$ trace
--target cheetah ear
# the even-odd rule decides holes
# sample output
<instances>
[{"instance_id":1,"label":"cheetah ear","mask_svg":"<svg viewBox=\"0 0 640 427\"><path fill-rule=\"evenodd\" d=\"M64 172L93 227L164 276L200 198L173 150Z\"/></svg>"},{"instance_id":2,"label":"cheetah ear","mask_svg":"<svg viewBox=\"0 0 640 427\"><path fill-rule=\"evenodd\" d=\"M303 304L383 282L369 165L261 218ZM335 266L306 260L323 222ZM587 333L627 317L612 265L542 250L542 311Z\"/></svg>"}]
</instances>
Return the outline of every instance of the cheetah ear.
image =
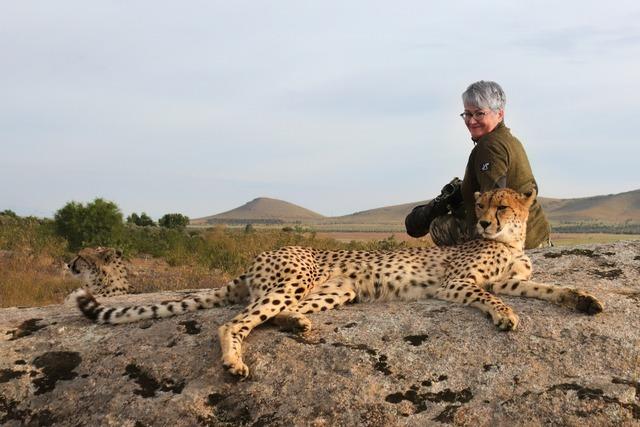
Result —
<instances>
[{"instance_id":1,"label":"cheetah ear","mask_svg":"<svg viewBox=\"0 0 640 427\"><path fill-rule=\"evenodd\" d=\"M120 249L116 249L115 253L118 258L122 258L123 255L123 251Z\"/></svg>"},{"instance_id":2,"label":"cheetah ear","mask_svg":"<svg viewBox=\"0 0 640 427\"><path fill-rule=\"evenodd\" d=\"M106 262L111 262L116 255L116 251L114 249L110 248L104 248L104 249L100 254L101 258Z\"/></svg>"},{"instance_id":3,"label":"cheetah ear","mask_svg":"<svg viewBox=\"0 0 640 427\"><path fill-rule=\"evenodd\" d=\"M524 201L525 206L528 208L533 204L536 198L537 194L536 188L532 188L532 189L522 194Z\"/></svg>"},{"instance_id":4,"label":"cheetah ear","mask_svg":"<svg viewBox=\"0 0 640 427\"><path fill-rule=\"evenodd\" d=\"M481 195L481 193L479 192L475 192L474 195L475 201L478 201Z\"/></svg>"}]
</instances>

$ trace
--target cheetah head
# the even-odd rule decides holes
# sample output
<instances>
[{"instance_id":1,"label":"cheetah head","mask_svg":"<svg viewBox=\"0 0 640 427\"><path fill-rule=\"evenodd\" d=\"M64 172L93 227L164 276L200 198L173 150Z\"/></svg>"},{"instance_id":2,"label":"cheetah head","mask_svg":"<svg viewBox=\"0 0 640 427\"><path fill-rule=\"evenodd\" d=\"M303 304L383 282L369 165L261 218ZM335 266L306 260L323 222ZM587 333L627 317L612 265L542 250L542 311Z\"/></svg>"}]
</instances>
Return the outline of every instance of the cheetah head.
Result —
<instances>
[{"instance_id":1,"label":"cheetah head","mask_svg":"<svg viewBox=\"0 0 640 427\"><path fill-rule=\"evenodd\" d=\"M476 226L477 233L484 238L501 242L519 247L523 247L526 234L526 225L529 213L529 209L536 197L536 190L522 194L511 189L505 188L482 193L475 192L476 203L475 207L478 220Z\"/></svg>"},{"instance_id":2,"label":"cheetah head","mask_svg":"<svg viewBox=\"0 0 640 427\"><path fill-rule=\"evenodd\" d=\"M88 248L82 249L74 259L66 265L68 270L74 277L81 279L84 284L91 284L97 279L104 268L116 264L120 264L122 257L122 252L111 248L99 247L94 248Z\"/></svg>"}]
</instances>

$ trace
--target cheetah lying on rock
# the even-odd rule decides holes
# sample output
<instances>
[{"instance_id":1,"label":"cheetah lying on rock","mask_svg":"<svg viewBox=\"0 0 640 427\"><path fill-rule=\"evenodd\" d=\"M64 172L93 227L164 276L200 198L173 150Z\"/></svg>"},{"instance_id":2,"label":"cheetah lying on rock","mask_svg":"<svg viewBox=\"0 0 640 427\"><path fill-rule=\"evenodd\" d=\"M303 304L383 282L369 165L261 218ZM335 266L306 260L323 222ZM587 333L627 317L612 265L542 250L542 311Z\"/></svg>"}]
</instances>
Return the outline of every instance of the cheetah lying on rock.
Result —
<instances>
[{"instance_id":1,"label":"cheetah lying on rock","mask_svg":"<svg viewBox=\"0 0 640 427\"><path fill-rule=\"evenodd\" d=\"M166 317L194 310L248 301L247 307L230 321L219 328L223 364L230 373L246 377L250 371L242 360L242 343L253 328L269 320L281 325L306 331L312 326L307 314L331 309L350 302L372 300L413 300L427 297L456 302L474 307L489 315L499 330L514 330L518 324L517 314L492 293L540 298L590 314L600 313L604 306L587 292L530 281L532 266L523 249L529 208L535 198L535 193L520 194L508 189L500 189L482 194L476 193L477 231L482 238L452 247L409 248L390 252L326 251L300 247L286 247L259 255L243 275L219 289L194 297L154 305L111 308L103 306L85 289L74 294L80 310L89 318L98 323L119 324L145 319Z\"/></svg>"}]
</instances>

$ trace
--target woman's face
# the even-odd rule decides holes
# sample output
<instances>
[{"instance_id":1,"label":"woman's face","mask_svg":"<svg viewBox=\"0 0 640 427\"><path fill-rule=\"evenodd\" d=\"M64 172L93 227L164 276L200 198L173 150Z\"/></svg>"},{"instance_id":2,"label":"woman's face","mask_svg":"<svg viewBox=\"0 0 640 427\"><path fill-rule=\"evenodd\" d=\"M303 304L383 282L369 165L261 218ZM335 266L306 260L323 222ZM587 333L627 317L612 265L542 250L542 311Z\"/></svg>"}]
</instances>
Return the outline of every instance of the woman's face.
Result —
<instances>
[{"instance_id":1,"label":"woman's face","mask_svg":"<svg viewBox=\"0 0 640 427\"><path fill-rule=\"evenodd\" d=\"M465 104L464 107L464 112L469 114L468 118L465 119L465 123L470 133L473 140L477 140L494 130L497 125L501 122L504 116L504 110L500 110L496 112L490 109L483 109L476 106Z\"/></svg>"}]
</instances>

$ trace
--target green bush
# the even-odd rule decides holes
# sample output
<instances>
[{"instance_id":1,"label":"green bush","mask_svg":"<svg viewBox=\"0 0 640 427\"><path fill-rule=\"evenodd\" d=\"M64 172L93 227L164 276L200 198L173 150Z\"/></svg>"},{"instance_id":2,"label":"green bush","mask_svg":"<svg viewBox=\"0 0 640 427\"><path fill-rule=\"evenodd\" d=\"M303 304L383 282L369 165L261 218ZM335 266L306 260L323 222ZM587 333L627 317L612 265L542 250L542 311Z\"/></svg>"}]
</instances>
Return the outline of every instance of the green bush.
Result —
<instances>
[{"instance_id":1,"label":"green bush","mask_svg":"<svg viewBox=\"0 0 640 427\"><path fill-rule=\"evenodd\" d=\"M158 223L162 227L174 229L184 229L189 223L189 219L187 216L177 213L169 213L171 214L166 214L162 217L160 219Z\"/></svg>"},{"instance_id":2,"label":"green bush","mask_svg":"<svg viewBox=\"0 0 640 427\"><path fill-rule=\"evenodd\" d=\"M70 251L75 251L86 246L115 246L122 236L123 226L123 218L117 204L98 198L85 206L81 203L70 202L55 213L54 219L55 229L58 235L65 238L68 242Z\"/></svg>"},{"instance_id":3,"label":"green bush","mask_svg":"<svg viewBox=\"0 0 640 427\"><path fill-rule=\"evenodd\" d=\"M126 220L127 224L131 224L144 227L149 226L156 226L155 222L144 212L139 215L135 212L128 216Z\"/></svg>"}]
</instances>

